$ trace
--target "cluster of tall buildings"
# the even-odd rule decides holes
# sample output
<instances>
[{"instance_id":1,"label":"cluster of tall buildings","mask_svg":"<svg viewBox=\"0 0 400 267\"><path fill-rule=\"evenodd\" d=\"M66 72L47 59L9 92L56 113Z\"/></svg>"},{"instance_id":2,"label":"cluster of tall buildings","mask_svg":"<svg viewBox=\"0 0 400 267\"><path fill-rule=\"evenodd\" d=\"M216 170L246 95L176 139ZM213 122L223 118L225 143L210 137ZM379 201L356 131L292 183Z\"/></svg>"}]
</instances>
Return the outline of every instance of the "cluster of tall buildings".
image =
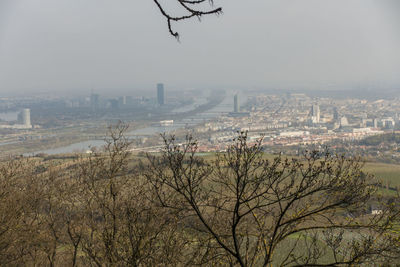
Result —
<instances>
[{"instance_id":1,"label":"cluster of tall buildings","mask_svg":"<svg viewBox=\"0 0 400 267\"><path fill-rule=\"evenodd\" d=\"M332 121L335 128L340 128L359 125L357 126L362 127L383 128L390 129L394 128L395 124L396 124L396 120L391 117L387 117L379 119L377 118L362 118L360 124L354 123L350 124L346 116L344 115L340 115L337 108L333 106L333 112ZM309 114L311 123L316 124L323 123L327 122L323 119L321 119L321 115L320 108L318 104L313 104Z\"/></svg>"},{"instance_id":2,"label":"cluster of tall buildings","mask_svg":"<svg viewBox=\"0 0 400 267\"><path fill-rule=\"evenodd\" d=\"M89 102L92 110L94 112L105 108L118 109L131 106L131 107L137 104L147 103L151 104L152 103L159 107L165 105L166 101L165 100L165 91L163 83L158 83L156 87L157 87L157 93L156 98L154 103L149 99L144 97L140 98L135 98L135 99L131 96L121 96L117 98L107 99L101 99L99 94L91 93Z\"/></svg>"},{"instance_id":3,"label":"cluster of tall buildings","mask_svg":"<svg viewBox=\"0 0 400 267\"><path fill-rule=\"evenodd\" d=\"M310 119L313 124L323 123L323 119L322 121L321 118L320 106L316 103L312 105L310 112ZM333 121L339 125L337 126L344 127L345 127L349 125L347 118L344 116L340 116L338 111L336 107L334 107L333 110Z\"/></svg>"}]
</instances>

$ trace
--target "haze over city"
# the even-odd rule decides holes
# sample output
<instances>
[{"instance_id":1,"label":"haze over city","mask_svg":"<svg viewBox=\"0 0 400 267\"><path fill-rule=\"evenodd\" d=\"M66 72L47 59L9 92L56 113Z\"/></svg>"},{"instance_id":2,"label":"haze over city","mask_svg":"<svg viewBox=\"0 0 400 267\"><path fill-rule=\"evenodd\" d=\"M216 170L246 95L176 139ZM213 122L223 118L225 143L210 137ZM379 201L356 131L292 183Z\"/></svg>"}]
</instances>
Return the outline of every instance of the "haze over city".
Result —
<instances>
[{"instance_id":1,"label":"haze over city","mask_svg":"<svg viewBox=\"0 0 400 267\"><path fill-rule=\"evenodd\" d=\"M180 43L169 35L165 21L152 1L144 0L122 0L117 2L102 0L0 0L0 90L2 94L30 94L38 92L55 93L88 93L92 88L103 94L118 91L153 90L155 83L161 81L166 83L170 89L183 90L189 88L206 89L251 89L278 88L349 89L361 86L396 89L400 83L400 21L398 17L400 6L397 0L329 0L325 1L315 0L292 1L286 0L216 1L214 5L224 7L222 16L205 16L200 24L196 19L182 23L173 23L173 28L181 34Z\"/></svg>"},{"instance_id":2,"label":"haze over city","mask_svg":"<svg viewBox=\"0 0 400 267\"><path fill-rule=\"evenodd\" d=\"M0 266L143 267L149 266L304 267L309 266L400 267L400 0L0 0Z\"/></svg>"}]
</instances>

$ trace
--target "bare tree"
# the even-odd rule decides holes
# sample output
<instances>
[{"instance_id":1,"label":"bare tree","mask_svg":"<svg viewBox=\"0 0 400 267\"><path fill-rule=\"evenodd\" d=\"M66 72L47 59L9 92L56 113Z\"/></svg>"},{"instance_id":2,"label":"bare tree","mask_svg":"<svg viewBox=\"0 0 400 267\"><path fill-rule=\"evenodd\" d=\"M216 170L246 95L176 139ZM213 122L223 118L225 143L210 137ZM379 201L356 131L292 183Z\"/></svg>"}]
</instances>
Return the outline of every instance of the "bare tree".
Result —
<instances>
[{"instance_id":1,"label":"bare tree","mask_svg":"<svg viewBox=\"0 0 400 267\"><path fill-rule=\"evenodd\" d=\"M175 266L185 261L185 249L188 245L181 231L180 224L175 212L166 213L161 207L154 205L152 191L145 179L139 174L139 163L133 161L128 149L130 142L123 136L128 127L122 123L112 128L106 141L105 149L89 155L82 155L75 161L70 161L54 164L50 161L45 162L38 159L16 159L0 162L0 265L11 266L154 266L165 264Z\"/></svg>"},{"instance_id":2,"label":"bare tree","mask_svg":"<svg viewBox=\"0 0 400 267\"><path fill-rule=\"evenodd\" d=\"M381 203L381 211L374 215L368 214L367 203L372 201L377 189L375 181L361 171L362 163L356 159L322 153L310 152L300 159L276 157L272 160L266 159L262 151L261 140L249 146L246 133L241 133L226 153L218 154L214 160L208 161L196 156L197 144L190 136L184 145L176 144L175 139L164 136L165 146L161 156L149 156L149 169L146 176L156 192L159 203L167 209L178 210L182 221L189 227L192 238L198 241L205 262L217 259L229 265L250 266L325 266L360 265L370 262L382 263L398 256L398 234L394 233L396 222L399 218L398 205Z\"/></svg>"},{"instance_id":3,"label":"bare tree","mask_svg":"<svg viewBox=\"0 0 400 267\"><path fill-rule=\"evenodd\" d=\"M361 171L362 163L357 159L316 152L308 153L302 158L275 158L270 160L263 154L260 140L253 145L249 144L245 133L240 134L226 153L218 154L210 159L196 155L197 143L189 136L184 144L179 145L174 138L164 136L165 146L161 154L148 155L149 163L142 163L129 153L129 141L123 136L128 126L121 124L111 129L104 151L83 155L76 161L68 161L55 164L37 159L18 159L0 162L0 265L15 266L182 266L204 265L275 266L334 266L376 264L396 262L400 248L398 228L399 202L395 197L389 202L378 196L376 182ZM369 204L380 205L374 214L368 211Z\"/></svg>"},{"instance_id":4,"label":"bare tree","mask_svg":"<svg viewBox=\"0 0 400 267\"><path fill-rule=\"evenodd\" d=\"M137 164L130 161L128 148L130 143L124 136L127 126L122 123L111 129L109 137L106 141L105 152L92 154L86 158L81 158L78 167L78 187L81 191L78 197L84 218L77 216L75 223L81 223L83 230L79 233L80 245L85 256L84 263L97 266L155 266L161 264L167 264L176 265L180 259L179 252L184 244L177 238L178 232L176 220L173 213L166 213L158 207L154 206L151 200L151 193L145 179L141 178L135 166L130 166L134 169L129 169L128 163ZM70 240L77 240L76 232Z\"/></svg>"},{"instance_id":5,"label":"bare tree","mask_svg":"<svg viewBox=\"0 0 400 267\"><path fill-rule=\"evenodd\" d=\"M214 8L208 9L210 10L205 10L201 8L203 4L208 2L212 8L213 5L213 0L174 0L173 2L183 9L185 13L184 15L174 15L168 12L162 3L162 0L153 0L159 9L162 15L166 18L170 34L174 36L175 38L179 39L179 33L172 29L172 22L175 21L175 22L190 19L195 17L200 20L203 16L207 15L214 14L218 15L222 13L222 8L218 7L219 8ZM171 3L168 4L171 5Z\"/></svg>"},{"instance_id":6,"label":"bare tree","mask_svg":"<svg viewBox=\"0 0 400 267\"><path fill-rule=\"evenodd\" d=\"M23 161L15 160L11 160L1 164L0 167L0 261L4 264L9 264L19 259L21 255L18 253L18 249L16 247L20 243L21 237L16 231L20 226L20 221L23 216L23 207L18 203L21 203L23 195L20 194L19 189L21 185L21 175L24 165Z\"/></svg>"}]
</instances>

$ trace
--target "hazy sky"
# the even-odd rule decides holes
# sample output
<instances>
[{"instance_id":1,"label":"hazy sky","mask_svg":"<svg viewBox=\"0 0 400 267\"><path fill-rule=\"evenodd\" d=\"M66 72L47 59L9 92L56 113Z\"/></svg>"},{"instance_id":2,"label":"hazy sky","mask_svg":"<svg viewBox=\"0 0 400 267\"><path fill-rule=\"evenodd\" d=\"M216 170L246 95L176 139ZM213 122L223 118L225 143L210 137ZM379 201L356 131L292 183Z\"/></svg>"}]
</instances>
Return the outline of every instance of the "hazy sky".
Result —
<instances>
[{"instance_id":1,"label":"hazy sky","mask_svg":"<svg viewBox=\"0 0 400 267\"><path fill-rule=\"evenodd\" d=\"M400 0L215 0L215 4L224 8L224 14L219 17L205 17L201 23L196 20L173 25L181 33L181 44L172 38L167 31L166 22L151 0L0 0L0 93L46 91L89 91L91 87L101 91L107 89L154 89L156 82L164 82L169 88L256 88L278 86L295 86L341 84L354 84L377 83L400 84Z\"/></svg>"}]
</instances>

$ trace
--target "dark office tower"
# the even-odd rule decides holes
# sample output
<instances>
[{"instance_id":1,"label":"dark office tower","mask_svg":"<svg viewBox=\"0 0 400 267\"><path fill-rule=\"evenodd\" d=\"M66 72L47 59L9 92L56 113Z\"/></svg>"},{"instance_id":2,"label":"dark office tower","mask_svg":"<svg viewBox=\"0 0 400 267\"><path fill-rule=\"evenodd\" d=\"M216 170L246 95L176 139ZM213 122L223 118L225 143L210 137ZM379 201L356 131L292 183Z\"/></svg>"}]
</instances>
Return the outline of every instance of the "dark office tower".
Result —
<instances>
[{"instance_id":1,"label":"dark office tower","mask_svg":"<svg viewBox=\"0 0 400 267\"><path fill-rule=\"evenodd\" d=\"M160 105L160 106L165 104L164 88L164 84L160 83L158 84L157 85L157 95L158 105Z\"/></svg>"},{"instance_id":2,"label":"dark office tower","mask_svg":"<svg viewBox=\"0 0 400 267\"><path fill-rule=\"evenodd\" d=\"M236 93L234 96L234 112L237 113L238 113L240 109L238 100L238 96Z\"/></svg>"},{"instance_id":3,"label":"dark office tower","mask_svg":"<svg viewBox=\"0 0 400 267\"><path fill-rule=\"evenodd\" d=\"M90 99L90 104L93 111L98 110L99 108L100 100L99 102L100 96L97 94L91 94Z\"/></svg>"}]
</instances>

